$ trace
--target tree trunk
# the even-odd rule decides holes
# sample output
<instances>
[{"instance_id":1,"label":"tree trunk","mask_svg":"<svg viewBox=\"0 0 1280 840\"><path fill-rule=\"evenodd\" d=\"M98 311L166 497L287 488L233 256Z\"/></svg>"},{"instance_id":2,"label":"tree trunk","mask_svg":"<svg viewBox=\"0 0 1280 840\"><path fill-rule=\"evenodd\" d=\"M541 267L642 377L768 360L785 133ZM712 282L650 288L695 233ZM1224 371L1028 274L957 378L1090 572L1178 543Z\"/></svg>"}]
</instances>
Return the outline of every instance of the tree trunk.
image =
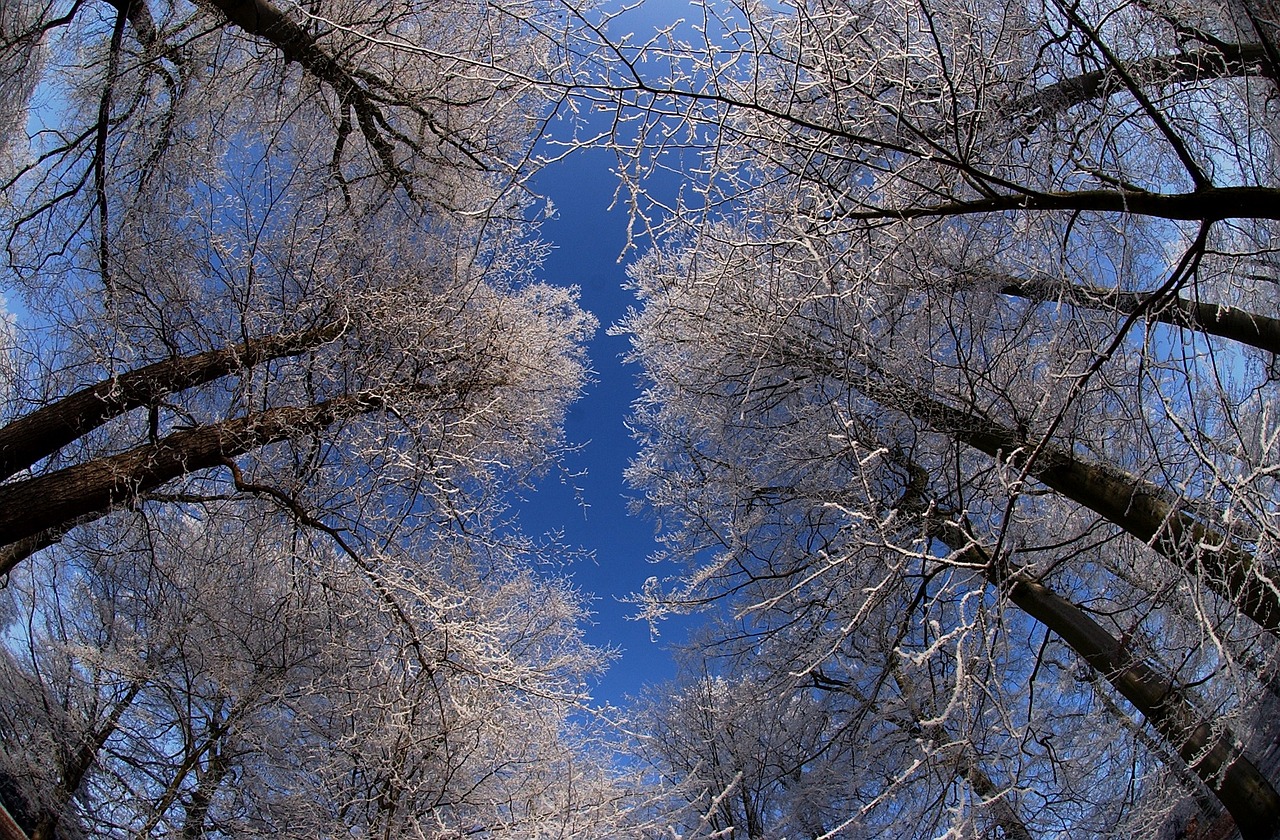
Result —
<instances>
[{"instance_id":1,"label":"tree trunk","mask_svg":"<svg viewBox=\"0 0 1280 840\"><path fill-rule=\"evenodd\" d=\"M1146 319L1225 338L1275 354L1280 354L1280 319L1255 314L1235 307L1195 301L1175 296L1146 315ZM1128 314L1142 310L1152 302L1152 294L1135 293L1049 280L1006 276L994 279L1001 283L1000 293L1038 302L1064 301L1077 307Z\"/></svg>"},{"instance_id":2,"label":"tree trunk","mask_svg":"<svg viewBox=\"0 0 1280 840\"><path fill-rule=\"evenodd\" d=\"M207 766L203 772L196 775L198 779L195 789L190 793L182 826L182 840L200 840L206 836L205 825L215 794L231 768L221 750L214 748L208 760Z\"/></svg>"},{"instance_id":3,"label":"tree trunk","mask_svg":"<svg viewBox=\"0 0 1280 840\"><path fill-rule=\"evenodd\" d=\"M1226 726L1216 726L1211 715L1198 708L1186 691L1133 654L1127 646L1094 621L1088 614L1041 583L1015 570L1002 569L987 549L972 541L957 524L946 522L935 527L936 536L968 562L984 568L988 579L1005 593L1009 600L1062 639L1098 673L1116 688L1177 751L1184 761L1215 794L1234 818L1245 840L1270 840L1280 828L1280 796L1256 767L1242 755L1236 737Z\"/></svg>"},{"instance_id":4,"label":"tree trunk","mask_svg":"<svg viewBox=\"0 0 1280 840\"><path fill-rule=\"evenodd\" d=\"M252 36L262 38L270 42L290 61L297 61L327 82L334 83L333 74L340 71L334 60L320 49L311 33L268 0L209 0L210 5L222 12L230 22Z\"/></svg>"},{"instance_id":5,"label":"tree trunk","mask_svg":"<svg viewBox=\"0 0 1280 840\"><path fill-rule=\"evenodd\" d=\"M336 321L326 325L299 332L256 339L234 346L159 362L122 374L81 390L17 419L0 429L0 479L7 478L54 454L63 447L110 420L136 408L153 405L163 396L213 381L238 370L245 370L266 361L297 355L316 348L342 334L346 322Z\"/></svg>"},{"instance_id":6,"label":"tree trunk","mask_svg":"<svg viewBox=\"0 0 1280 840\"><path fill-rule=\"evenodd\" d=\"M343 396L305 407L280 407L244 417L172 434L154 444L0 487L0 546L35 536L68 523L91 520L179 476L212 467L260 447L329 426L337 420L380 409L387 403L381 394L363 393Z\"/></svg>"},{"instance_id":7,"label":"tree trunk","mask_svg":"<svg viewBox=\"0 0 1280 840\"><path fill-rule=\"evenodd\" d=\"M949 202L933 205L919 203L896 207L877 207L845 213L842 218L851 221L896 221L1024 211L1072 211L1147 216L1172 220L1207 222L1229 219L1257 219L1280 220L1280 189L1260 186L1233 186L1229 187L1206 187L1190 192L1168 194L1134 189L1084 189L1072 191L1029 191L999 194L991 197Z\"/></svg>"},{"instance_id":8,"label":"tree trunk","mask_svg":"<svg viewBox=\"0 0 1280 840\"><path fill-rule=\"evenodd\" d=\"M1151 57L1134 61L1125 66L1126 73L1136 81L1155 87L1184 84L1207 79L1222 79L1258 74L1260 66L1265 66L1266 51L1260 43L1222 44L1220 48L1199 50ZM1001 119L1013 122L1027 131L1050 122L1052 118L1077 105L1122 93L1127 90L1120 74L1109 68L1080 74L1046 86L999 108L998 113Z\"/></svg>"},{"instance_id":9,"label":"tree trunk","mask_svg":"<svg viewBox=\"0 0 1280 840\"><path fill-rule=\"evenodd\" d=\"M1089 462L1049 443L1038 444L993 421L950 406L886 376L874 374L852 384L868 396L1006 464L1027 469L1029 475L1069 499L1093 511L1148 545L1194 576L1260 626L1280 636L1280 594L1263 579L1271 577L1252 554L1223 533L1198 522L1182 509L1185 505L1165 489L1111 465ZM1026 458L1038 447L1036 459L1027 466Z\"/></svg>"},{"instance_id":10,"label":"tree trunk","mask_svg":"<svg viewBox=\"0 0 1280 840\"><path fill-rule=\"evenodd\" d=\"M1265 65L1267 73L1276 84L1280 85L1280 7L1275 0L1228 0L1226 5L1237 25L1246 36L1256 36L1265 53L1266 59Z\"/></svg>"}]
</instances>

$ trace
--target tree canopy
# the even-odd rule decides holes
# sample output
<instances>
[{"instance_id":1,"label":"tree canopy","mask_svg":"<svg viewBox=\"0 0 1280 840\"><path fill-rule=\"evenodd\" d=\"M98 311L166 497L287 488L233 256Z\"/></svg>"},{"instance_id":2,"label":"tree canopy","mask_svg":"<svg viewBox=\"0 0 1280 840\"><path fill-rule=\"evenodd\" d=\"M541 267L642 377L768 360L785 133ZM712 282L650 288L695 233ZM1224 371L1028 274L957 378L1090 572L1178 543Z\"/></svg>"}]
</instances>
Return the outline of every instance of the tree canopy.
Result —
<instances>
[{"instance_id":1,"label":"tree canopy","mask_svg":"<svg viewBox=\"0 0 1280 840\"><path fill-rule=\"evenodd\" d=\"M534 836L544 831L607 834L617 792L569 718L609 655L582 641L583 600L565 577L533 571L544 550L517 530L505 506L560 457L563 416L589 377L582 343L596 326L570 289L533 278L541 251L522 182L563 47L544 30L556 24L546 7L473 3L301 6L260 3L21 3L1 13L5 103L0 184L7 296L0 437L0 568L8 582L0 797L31 837L120 836Z\"/></svg>"},{"instance_id":2,"label":"tree canopy","mask_svg":"<svg viewBox=\"0 0 1280 840\"><path fill-rule=\"evenodd\" d=\"M1162 836L1191 822L1270 838L1280 825L1274 758L1277 542L1274 212L1276 193L1274 14L1251 6L1206 9L1178 3L921 3L798 3L776 10L748 4L721 7L701 50L669 41L670 79L639 79L630 65L614 64L621 96L646 109L647 130L698 152L700 191L658 221L666 237L630 270L643 307L624 323L649 384L637 412L641 450L629 478L663 522L670 556L689 570L645 592L651 616L719 603L735 617L703 644L717 659L788 684L797 697L838 694L843 737L863 746L851 774L872 788L821 826L821 836L871 836L907 823L921 836ZM628 184L643 192L643 168L635 162ZM735 825L751 837L775 832Z\"/></svg>"},{"instance_id":3,"label":"tree canopy","mask_svg":"<svg viewBox=\"0 0 1280 840\"><path fill-rule=\"evenodd\" d=\"M1050 837L1272 837L1280 833L1278 475L1280 9L1259 0L1204 7L1179 1L806 0L701 4L696 20L624 36L625 11L535 0L286 3L267 0L13 0L0 9L0 286L9 307L0 343L1 800L31 837ZM512 503L561 462L566 414L592 376L584 345L598 325L571 287L539 280L541 207L530 179L552 155L548 142L616 151L620 202L631 209L633 311L620 323L645 387L631 418L639 450L626 476L663 540L662 569L636 597L643 618L700 613L678 681L653 686L624 710L591 710L588 685L611 655L585 642L586 598L552 565L558 547L523 534Z\"/></svg>"}]
</instances>

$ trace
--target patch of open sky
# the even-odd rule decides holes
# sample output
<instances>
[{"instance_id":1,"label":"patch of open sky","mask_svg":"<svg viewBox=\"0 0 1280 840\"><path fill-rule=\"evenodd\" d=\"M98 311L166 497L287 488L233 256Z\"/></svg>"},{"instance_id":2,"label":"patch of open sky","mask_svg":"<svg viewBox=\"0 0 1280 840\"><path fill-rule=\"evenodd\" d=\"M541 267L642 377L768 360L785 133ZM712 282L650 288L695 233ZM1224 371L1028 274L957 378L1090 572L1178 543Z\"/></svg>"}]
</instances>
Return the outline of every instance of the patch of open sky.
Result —
<instances>
[{"instance_id":1,"label":"patch of open sky","mask_svg":"<svg viewBox=\"0 0 1280 840\"><path fill-rule=\"evenodd\" d=\"M607 332L637 302L626 286L626 261L648 245L628 238L632 220L616 174L619 163L616 152L605 148L578 149L543 169L532 182L535 189L552 202L556 214L543 226L542 235L554 246L542 269L545 281L580 287L582 305L599 319L601 327L588 347L596 379L567 417L566 440L581 448L565 459L569 475L550 478L519 507L522 523L530 533L557 533L565 544L591 552L594 559L580 560L570 569L579 588L594 596L594 624L587 633L591 643L618 648L621 655L595 689L596 702L619 704L647 684L672 678L677 670L667 644L680 641L698 619L667 619L653 638L648 623L635 619L638 607L626 600L641 589L647 577L664 572L649 562L657 548L654 520L628 511L634 494L624 484L623 473L637 449L625 422L639 393L639 367L623 363L630 341ZM646 0L611 17L607 32L612 39L628 35L627 43L639 45L682 20L677 31L695 39L704 14L701 4L670 0ZM598 96L596 108L583 104L575 115L565 108L561 119L551 121L545 155L554 158L564 150L556 143L609 134L616 116ZM681 161L676 151L651 171L645 187L665 204L686 193L692 176L682 174L692 155ZM666 68L648 67L660 75Z\"/></svg>"}]
</instances>

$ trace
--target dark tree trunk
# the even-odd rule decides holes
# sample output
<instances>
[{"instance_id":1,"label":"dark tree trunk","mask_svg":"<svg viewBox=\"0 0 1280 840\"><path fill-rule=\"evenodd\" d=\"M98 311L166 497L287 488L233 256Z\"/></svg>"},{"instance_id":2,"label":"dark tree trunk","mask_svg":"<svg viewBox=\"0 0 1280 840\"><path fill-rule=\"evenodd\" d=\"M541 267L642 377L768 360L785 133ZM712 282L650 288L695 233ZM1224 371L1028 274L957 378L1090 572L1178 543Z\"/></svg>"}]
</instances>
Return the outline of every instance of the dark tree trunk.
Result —
<instances>
[{"instance_id":1,"label":"dark tree trunk","mask_svg":"<svg viewBox=\"0 0 1280 840\"><path fill-rule=\"evenodd\" d=\"M1275 83L1280 84L1280 5L1274 0L1228 0L1227 6L1234 20L1246 37L1255 36L1261 45L1266 57L1265 65L1267 73Z\"/></svg>"},{"instance_id":2,"label":"dark tree trunk","mask_svg":"<svg viewBox=\"0 0 1280 840\"><path fill-rule=\"evenodd\" d=\"M1280 828L1280 794L1242 753L1236 737L1227 727L1216 724L1212 715L1199 708L1186 690L1133 654L1127 645L1093 620L1086 612L1020 571L1003 568L985 548L972 541L957 524L945 522L933 527L934 535L968 561L984 569L989 580L1000 588L1014 604L1054 633L1135 706L1158 733L1175 748L1184 761L1215 794L1234 818L1245 840L1270 840Z\"/></svg>"},{"instance_id":3,"label":"dark tree trunk","mask_svg":"<svg viewBox=\"0 0 1280 840\"><path fill-rule=\"evenodd\" d=\"M1255 556L1224 533L1198 521L1184 510L1188 506L1159 486L1111 465L1090 462L1052 444L1038 444L991 420L950 406L886 376L874 374L851 384L885 406L914 417L930 427L1007 464L1026 467L1031 477L1120 527L1196 577L1258 625L1280 636L1280 594L1264 580L1272 576ZM1038 455L1027 467L1026 459L1038 446Z\"/></svg>"},{"instance_id":4,"label":"dark tree trunk","mask_svg":"<svg viewBox=\"0 0 1280 840\"><path fill-rule=\"evenodd\" d=\"M1147 86L1160 88L1208 79L1220 79L1256 75L1265 67L1266 51L1260 43L1224 44L1215 49L1205 49L1151 57L1126 64L1125 70L1132 79ZM1128 89L1120 75L1112 69L1101 69L1070 77L1044 87L998 108L998 116L1028 131L1049 122L1052 118L1075 106L1123 93Z\"/></svg>"},{"instance_id":5,"label":"dark tree trunk","mask_svg":"<svg viewBox=\"0 0 1280 840\"><path fill-rule=\"evenodd\" d=\"M261 338L230 347L158 362L117 376L76 392L13 421L0 429L0 479L7 478L54 454L68 444L112 419L140 407L153 405L163 396L213 381L236 371L250 368L265 361L297 355L316 348L342 334L346 323L334 322L323 326L290 334Z\"/></svg>"},{"instance_id":6,"label":"dark tree trunk","mask_svg":"<svg viewBox=\"0 0 1280 840\"><path fill-rule=\"evenodd\" d=\"M1134 656L1124 645L1075 606L1039 583L1014 574L1001 581L1011 601L1060 637L1126 698L1177 751L1231 813L1246 840L1271 838L1280 827L1280 797L1259 770L1242 754L1233 733L1199 710L1179 687Z\"/></svg>"},{"instance_id":7,"label":"dark tree trunk","mask_svg":"<svg viewBox=\"0 0 1280 840\"><path fill-rule=\"evenodd\" d=\"M1147 313L1147 319L1228 339L1275 354L1280 354L1280 319L1256 314L1234 307L1190 300L1183 297L1176 297L1166 301L1153 301L1160 304ZM1153 295L1145 293L1122 292L1104 288L1028 278L998 277L1001 293L1038 302L1063 301L1077 307L1128 314L1141 311L1152 305Z\"/></svg>"},{"instance_id":8,"label":"dark tree trunk","mask_svg":"<svg viewBox=\"0 0 1280 840\"><path fill-rule=\"evenodd\" d=\"M1066 192L1016 192L999 194L991 197L929 205L921 203L898 207L879 207L845 213L843 219L869 221L922 219L1026 211L1074 211L1146 216L1175 220L1207 222L1238 218L1280 220L1280 189L1261 186L1232 186L1228 187L1204 187L1191 192L1165 194L1135 189L1089 189Z\"/></svg>"},{"instance_id":9,"label":"dark tree trunk","mask_svg":"<svg viewBox=\"0 0 1280 840\"><path fill-rule=\"evenodd\" d=\"M372 394L347 395L308 406L275 408L264 412L169 435L158 442L37 477L0 486L0 546L17 542L72 523L96 518L179 476L220 465L226 460L279 441L327 427L339 419L383 408L384 397Z\"/></svg>"}]
</instances>

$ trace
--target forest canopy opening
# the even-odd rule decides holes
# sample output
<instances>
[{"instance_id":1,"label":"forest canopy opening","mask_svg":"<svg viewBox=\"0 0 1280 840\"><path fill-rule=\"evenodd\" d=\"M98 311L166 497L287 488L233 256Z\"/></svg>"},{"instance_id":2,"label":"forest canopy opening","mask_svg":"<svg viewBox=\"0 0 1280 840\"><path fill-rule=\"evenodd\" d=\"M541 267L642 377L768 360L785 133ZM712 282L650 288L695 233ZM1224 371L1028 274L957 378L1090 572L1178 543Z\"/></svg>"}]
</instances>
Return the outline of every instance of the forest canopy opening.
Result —
<instances>
[{"instance_id":1,"label":"forest canopy opening","mask_svg":"<svg viewBox=\"0 0 1280 840\"><path fill-rule=\"evenodd\" d=\"M1280 10L1257 0L1206 8L1176 0L1005 3L986 0L861 0L706 3L652 34L624 35L628 12L533 0L351 2L16 0L0 8L0 283L9 305L0 357L0 573L4 573L0 798L29 836L736 837L1274 837L1280 830L1278 286ZM620 323L645 386L631 419L639 450L626 476L663 540L660 571L636 598L644 616L703 615L678 680L653 686L623 710L592 710L588 688L611 654L585 642L586 599L554 565L555 545L522 533L511 501L563 465L566 415L592 378L584 344L598 326L572 288L536 280L545 249L530 183L552 119L572 121L566 146L616 152L619 204L631 211L630 278L639 305Z\"/></svg>"}]
</instances>

